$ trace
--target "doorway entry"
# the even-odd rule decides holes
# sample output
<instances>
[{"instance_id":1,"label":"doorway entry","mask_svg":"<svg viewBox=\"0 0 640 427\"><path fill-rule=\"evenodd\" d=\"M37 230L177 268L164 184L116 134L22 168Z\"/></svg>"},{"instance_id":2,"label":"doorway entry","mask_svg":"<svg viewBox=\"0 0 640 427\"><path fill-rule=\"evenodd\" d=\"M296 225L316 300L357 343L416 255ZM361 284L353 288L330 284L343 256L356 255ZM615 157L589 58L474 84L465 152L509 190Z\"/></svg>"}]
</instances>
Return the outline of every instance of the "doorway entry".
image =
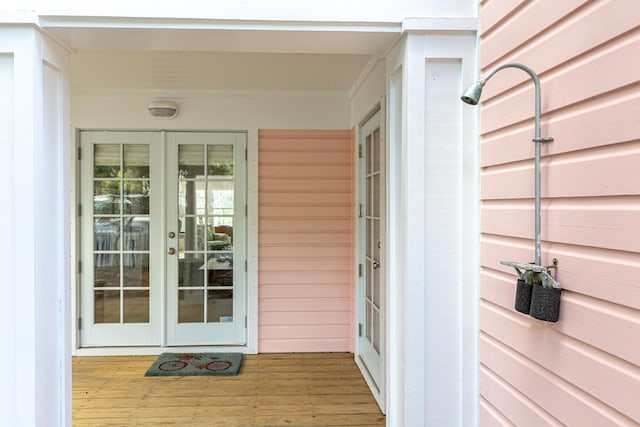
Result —
<instances>
[{"instance_id":1,"label":"doorway entry","mask_svg":"<svg viewBox=\"0 0 640 427\"><path fill-rule=\"evenodd\" d=\"M80 135L79 192L81 200L79 208L79 231L80 347L137 346L242 345L246 340L246 132L144 132L82 131Z\"/></svg>"},{"instance_id":2,"label":"doorway entry","mask_svg":"<svg viewBox=\"0 0 640 427\"><path fill-rule=\"evenodd\" d=\"M384 413L384 395L385 385L384 352L386 336L385 331L385 300L386 288L385 273L385 247L385 145L382 129L382 111L378 108L361 125L359 135L359 179L360 192L358 236L358 242L360 250L358 270L360 279L358 283L357 302L358 322L357 361L379 405Z\"/></svg>"}]
</instances>

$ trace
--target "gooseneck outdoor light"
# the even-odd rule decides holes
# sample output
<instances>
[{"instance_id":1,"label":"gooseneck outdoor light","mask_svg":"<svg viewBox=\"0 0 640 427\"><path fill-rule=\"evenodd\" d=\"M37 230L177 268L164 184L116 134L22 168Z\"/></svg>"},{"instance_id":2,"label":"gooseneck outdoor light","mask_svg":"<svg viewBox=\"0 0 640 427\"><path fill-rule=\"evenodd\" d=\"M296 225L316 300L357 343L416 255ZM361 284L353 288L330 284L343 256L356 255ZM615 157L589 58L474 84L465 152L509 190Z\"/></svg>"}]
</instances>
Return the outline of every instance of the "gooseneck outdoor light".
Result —
<instances>
[{"instance_id":1,"label":"gooseneck outdoor light","mask_svg":"<svg viewBox=\"0 0 640 427\"><path fill-rule=\"evenodd\" d=\"M534 82L535 94L535 126L533 142L535 143L535 178L534 182L535 188L535 257L535 265L541 265L540 236L540 143L553 141L553 137L541 137L540 114L541 106L540 83L538 77L534 71L525 65L518 63L506 63L496 67L483 76L467 89L461 97L462 102L472 105L477 105L480 99L482 93L482 89L488 80L499 71L505 68L518 68L530 75Z\"/></svg>"}]
</instances>

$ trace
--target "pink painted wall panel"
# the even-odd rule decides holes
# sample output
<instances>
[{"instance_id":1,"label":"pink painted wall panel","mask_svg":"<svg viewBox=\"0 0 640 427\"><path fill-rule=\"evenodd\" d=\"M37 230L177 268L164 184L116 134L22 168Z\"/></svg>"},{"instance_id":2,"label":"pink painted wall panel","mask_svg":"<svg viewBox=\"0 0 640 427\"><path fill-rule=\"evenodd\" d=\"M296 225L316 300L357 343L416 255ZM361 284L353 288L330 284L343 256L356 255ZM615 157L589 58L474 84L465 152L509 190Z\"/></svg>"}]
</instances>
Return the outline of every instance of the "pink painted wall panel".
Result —
<instances>
[{"instance_id":1,"label":"pink painted wall panel","mask_svg":"<svg viewBox=\"0 0 640 427\"><path fill-rule=\"evenodd\" d=\"M512 14L516 13L520 7L526 3L526 0L504 0L502 1L482 0L482 7L480 10L480 33L486 37L489 32L499 22Z\"/></svg>"},{"instance_id":2,"label":"pink painted wall panel","mask_svg":"<svg viewBox=\"0 0 640 427\"><path fill-rule=\"evenodd\" d=\"M524 2L521 8L507 20L502 22L499 29L494 28L493 32L487 35L483 35L480 54L481 66L486 67L491 65L509 53L509 48L514 48L526 43L567 15L582 4L590 0L557 1L551 8L546 2L536 1ZM491 19L497 13L505 12L501 10L496 10L492 13L483 13L485 19Z\"/></svg>"},{"instance_id":3,"label":"pink painted wall panel","mask_svg":"<svg viewBox=\"0 0 640 427\"><path fill-rule=\"evenodd\" d=\"M538 74L542 75L561 64L601 45L605 46L610 43L616 44L616 38L632 30L638 25L637 14L629 13L638 7L636 0L599 0L587 2L573 13L563 18L542 34L539 39L530 41L519 46L509 54L509 60L526 64L535 69ZM521 72L516 72L503 76L486 87L482 99L487 100L515 85L529 81L529 76ZM489 2L488 6L495 4L501 6L507 6L514 0L507 2ZM575 7L571 2L562 2L567 7ZM558 43L562 43L562 49L556 49ZM494 10L490 10L486 13L493 15ZM483 43L490 43L488 39L484 38ZM484 11L481 15L481 21L485 15ZM500 44L501 40L492 40ZM523 1L520 6L527 4ZM602 25L606 22L611 25ZM487 63L482 67L488 67Z\"/></svg>"},{"instance_id":4,"label":"pink painted wall panel","mask_svg":"<svg viewBox=\"0 0 640 427\"><path fill-rule=\"evenodd\" d=\"M481 3L481 63L484 72L505 61L521 62L538 72L542 87L542 136L553 136L556 141L542 146L541 261L548 266L554 257L559 260L557 278L563 288L559 322L546 323L514 311L515 273L512 268L500 264L500 260L533 261L533 86L528 76L519 70L502 70L486 85L481 113L481 270L480 425L640 425L640 339L640 167L640 76L637 71L637 60L640 49L640 2L633 0L531 2L486 0Z\"/></svg>"},{"instance_id":5,"label":"pink painted wall panel","mask_svg":"<svg viewBox=\"0 0 640 427\"><path fill-rule=\"evenodd\" d=\"M259 135L259 352L352 351L353 346L354 230L354 197L353 140L351 131L285 130L260 130Z\"/></svg>"},{"instance_id":6,"label":"pink painted wall panel","mask_svg":"<svg viewBox=\"0 0 640 427\"><path fill-rule=\"evenodd\" d=\"M543 122L543 133L553 135L560 143L547 144L542 147L542 153L546 155L576 152L601 146L605 140L608 145L632 141L637 138L637 119L640 115L640 92L637 87L631 86L575 105L570 106L554 114ZM534 148L531 142L533 131L533 122L527 122L521 125L511 127L502 132L495 132L487 136L482 142L482 166L491 166L532 159L534 155ZM585 124L598 123L598 126L585 126Z\"/></svg>"},{"instance_id":7,"label":"pink painted wall panel","mask_svg":"<svg viewBox=\"0 0 640 427\"><path fill-rule=\"evenodd\" d=\"M595 205L592 200L582 203L568 204L564 206L558 204L552 209L545 209L541 217L541 240L623 251L636 253L640 252L640 210L629 209L629 207L603 204ZM501 206L493 200L491 205L485 205L481 211L481 226L484 233L526 238L533 235L533 208L527 209L521 202L513 206L510 201Z\"/></svg>"},{"instance_id":8,"label":"pink painted wall panel","mask_svg":"<svg viewBox=\"0 0 640 427\"><path fill-rule=\"evenodd\" d=\"M637 184L640 180L640 140L615 150L608 146L597 149L576 151L564 155L548 156L541 164L541 172L546 182L553 182L554 185L545 186L542 196L551 198L640 195L640 188ZM481 191L484 199L516 199L533 196L533 163L529 161L492 168L491 173L484 174L481 180ZM510 182L497 185L507 178ZM599 171L596 175L593 171Z\"/></svg>"},{"instance_id":9,"label":"pink painted wall panel","mask_svg":"<svg viewBox=\"0 0 640 427\"><path fill-rule=\"evenodd\" d=\"M502 409L506 420L506 425L527 426L558 426L562 425L548 415L545 411L518 390L505 381L486 367L482 367L480 371L480 386L482 395Z\"/></svg>"},{"instance_id":10,"label":"pink painted wall panel","mask_svg":"<svg viewBox=\"0 0 640 427\"><path fill-rule=\"evenodd\" d=\"M557 110L618 89L625 86L637 84L637 73L635 69L637 65L636 56L640 49L640 36L631 32L623 38L619 39L617 44L600 49L595 55L589 56L573 67L566 65L541 82L542 91L546 94L542 103L543 120L547 120L545 113L549 111ZM524 86L520 89L507 92L504 96L494 98L488 103L484 113L481 128L482 133L488 133L520 121L533 118L533 84ZM504 71L506 75L519 71L515 70ZM616 64L616 68L612 68L611 64Z\"/></svg>"}]
</instances>

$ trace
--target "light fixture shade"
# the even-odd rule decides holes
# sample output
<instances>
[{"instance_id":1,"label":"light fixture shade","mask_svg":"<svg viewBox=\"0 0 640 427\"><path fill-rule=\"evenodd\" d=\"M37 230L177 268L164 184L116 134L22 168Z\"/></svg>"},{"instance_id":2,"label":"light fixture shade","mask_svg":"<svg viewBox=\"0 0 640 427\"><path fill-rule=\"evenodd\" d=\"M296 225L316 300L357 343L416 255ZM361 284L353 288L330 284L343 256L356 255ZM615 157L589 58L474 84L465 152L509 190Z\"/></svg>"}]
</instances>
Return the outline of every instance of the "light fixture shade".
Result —
<instances>
[{"instance_id":1,"label":"light fixture shade","mask_svg":"<svg viewBox=\"0 0 640 427\"><path fill-rule=\"evenodd\" d=\"M472 105L477 105L481 96L482 92L483 85L479 80L477 82L470 86L464 93L461 97L461 100L466 103Z\"/></svg>"},{"instance_id":2,"label":"light fixture shade","mask_svg":"<svg viewBox=\"0 0 640 427\"><path fill-rule=\"evenodd\" d=\"M176 104L172 102L168 101L159 101L157 102L153 102L149 104L148 109L150 113L153 117L158 118L171 119L177 116L178 108Z\"/></svg>"}]
</instances>

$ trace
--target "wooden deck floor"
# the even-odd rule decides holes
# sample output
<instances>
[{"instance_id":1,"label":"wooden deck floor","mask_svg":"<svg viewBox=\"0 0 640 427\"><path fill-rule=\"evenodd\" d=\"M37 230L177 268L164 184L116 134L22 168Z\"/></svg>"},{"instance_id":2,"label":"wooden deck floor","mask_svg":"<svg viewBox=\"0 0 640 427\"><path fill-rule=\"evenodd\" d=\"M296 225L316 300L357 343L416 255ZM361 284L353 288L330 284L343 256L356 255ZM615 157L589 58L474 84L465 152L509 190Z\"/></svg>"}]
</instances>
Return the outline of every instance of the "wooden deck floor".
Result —
<instances>
[{"instance_id":1,"label":"wooden deck floor","mask_svg":"<svg viewBox=\"0 0 640 427\"><path fill-rule=\"evenodd\" d=\"M73 426L230 426L385 426L385 420L353 360L353 354L262 354L264 355L245 355L239 376L173 377L145 377L144 373L154 360L154 356L118 357L73 357Z\"/></svg>"}]
</instances>

